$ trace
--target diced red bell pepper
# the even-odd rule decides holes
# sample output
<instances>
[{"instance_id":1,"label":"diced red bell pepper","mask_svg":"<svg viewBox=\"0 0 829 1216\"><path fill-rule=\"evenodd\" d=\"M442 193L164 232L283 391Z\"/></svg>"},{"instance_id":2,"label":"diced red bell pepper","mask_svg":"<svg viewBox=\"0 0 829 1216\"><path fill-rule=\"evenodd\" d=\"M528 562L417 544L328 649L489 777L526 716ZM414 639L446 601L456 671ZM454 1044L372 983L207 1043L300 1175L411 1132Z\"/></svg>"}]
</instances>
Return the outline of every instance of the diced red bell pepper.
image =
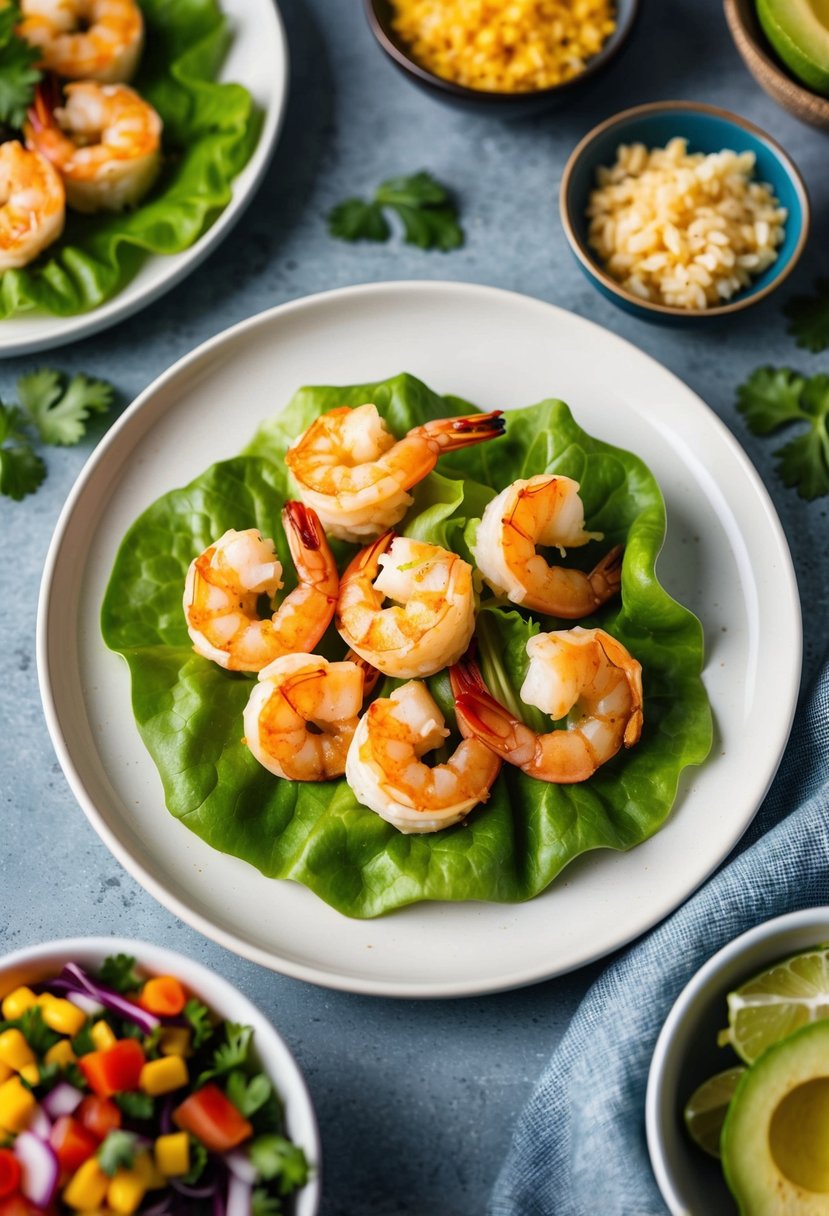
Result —
<instances>
[{"instance_id":1,"label":"diced red bell pepper","mask_svg":"<svg viewBox=\"0 0 829 1216\"><path fill-rule=\"evenodd\" d=\"M209 1083L186 1099L172 1113L173 1122L179 1127L195 1136L210 1151L225 1152L237 1146L252 1135L253 1128L236 1107L215 1084Z\"/></svg>"},{"instance_id":2,"label":"diced red bell pepper","mask_svg":"<svg viewBox=\"0 0 829 1216\"><path fill-rule=\"evenodd\" d=\"M80 1057L78 1064L92 1090L100 1097L109 1097L115 1093L130 1091L138 1088L141 1071L145 1062L145 1054L140 1044L134 1039L125 1039L119 1041L109 1048L89 1053Z\"/></svg>"},{"instance_id":3,"label":"diced red bell pepper","mask_svg":"<svg viewBox=\"0 0 829 1216\"><path fill-rule=\"evenodd\" d=\"M122 1113L116 1103L107 1098L94 1095L86 1095L77 1108L75 1116L84 1127L101 1143L110 1132L120 1128L122 1121Z\"/></svg>"},{"instance_id":4,"label":"diced red bell pepper","mask_svg":"<svg viewBox=\"0 0 829 1216\"><path fill-rule=\"evenodd\" d=\"M0 1216L41 1216L44 1210L34 1205L18 1192L5 1198L0 1198Z\"/></svg>"},{"instance_id":5,"label":"diced red bell pepper","mask_svg":"<svg viewBox=\"0 0 829 1216\"><path fill-rule=\"evenodd\" d=\"M91 1132L72 1116L65 1115L58 1118L51 1129L50 1142L56 1154L62 1171L71 1175L87 1160L94 1155L100 1142ZM4 1215L0 1209L0 1216Z\"/></svg>"},{"instance_id":6,"label":"diced red bell pepper","mask_svg":"<svg viewBox=\"0 0 829 1216\"><path fill-rule=\"evenodd\" d=\"M12 1195L18 1189L21 1178L21 1168L19 1160L15 1154L8 1148L0 1148L0 1197L6 1197Z\"/></svg>"}]
</instances>

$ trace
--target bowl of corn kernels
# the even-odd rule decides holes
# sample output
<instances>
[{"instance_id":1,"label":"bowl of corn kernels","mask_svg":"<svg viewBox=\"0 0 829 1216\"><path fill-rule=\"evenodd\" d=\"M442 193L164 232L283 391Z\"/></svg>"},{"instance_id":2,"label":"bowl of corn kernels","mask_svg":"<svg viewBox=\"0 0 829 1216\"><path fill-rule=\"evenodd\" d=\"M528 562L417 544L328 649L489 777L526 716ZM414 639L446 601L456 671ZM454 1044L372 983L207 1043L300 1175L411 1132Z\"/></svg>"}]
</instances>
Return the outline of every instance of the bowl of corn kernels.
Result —
<instances>
[{"instance_id":1,"label":"bowl of corn kernels","mask_svg":"<svg viewBox=\"0 0 829 1216\"><path fill-rule=\"evenodd\" d=\"M466 108L521 118L570 99L617 55L632 31L640 0L364 0L369 24L381 48L406 77L438 99Z\"/></svg>"},{"instance_id":2,"label":"bowl of corn kernels","mask_svg":"<svg viewBox=\"0 0 829 1216\"><path fill-rule=\"evenodd\" d=\"M757 127L738 116L701 103L680 101L647 104L617 114L590 131L573 151L565 167L560 188L560 212L567 239L584 273L606 298L639 318L675 324L734 313L762 300L789 276L805 247L810 223L808 194L796 166L778 144Z\"/></svg>"}]
</instances>

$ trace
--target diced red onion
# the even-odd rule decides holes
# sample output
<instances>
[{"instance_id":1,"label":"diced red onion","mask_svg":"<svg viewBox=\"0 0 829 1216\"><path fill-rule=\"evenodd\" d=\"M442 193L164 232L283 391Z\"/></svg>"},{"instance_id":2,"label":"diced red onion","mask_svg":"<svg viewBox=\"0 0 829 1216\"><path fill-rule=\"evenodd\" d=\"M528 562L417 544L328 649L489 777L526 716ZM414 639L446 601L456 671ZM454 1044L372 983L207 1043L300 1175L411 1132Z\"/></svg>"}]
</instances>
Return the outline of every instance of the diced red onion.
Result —
<instances>
[{"instance_id":1,"label":"diced red onion","mask_svg":"<svg viewBox=\"0 0 829 1216\"><path fill-rule=\"evenodd\" d=\"M101 1002L106 1008L135 1023L145 1034L150 1034L161 1024L159 1018L105 985L91 979L78 964L70 962L64 966L59 976L51 982L50 987L66 993L76 992L90 997Z\"/></svg>"},{"instance_id":2,"label":"diced red onion","mask_svg":"<svg viewBox=\"0 0 829 1216\"><path fill-rule=\"evenodd\" d=\"M85 995L85 994L71 991L67 993L67 999L74 1004L90 1017L96 1016L104 1011L104 1006L101 1002Z\"/></svg>"},{"instance_id":3,"label":"diced red onion","mask_svg":"<svg viewBox=\"0 0 829 1216\"><path fill-rule=\"evenodd\" d=\"M52 1122L51 1118L42 1106L37 1106L34 1111L29 1121L28 1130L38 1137L42 1140L49 1140L51 1132Z\"/></svg>"},{"instance_id":4,"label":"diced red onion","mask_svg":"<svg viewBox=\"0 0 829 1216\"><path fill-rule=\"evenodd\" d=\"M225 1216L251 1216L252 1206L252 1187L250 1183L244 1181L232 1172L229 1176L227 1197L226 1212Z\"/></svg>"},{"instance_id":5,"label":"diced red onion","mask_svg":"<svg viewBox=\"0 0 829 1216\"><path fill-rule=\"evenodd\" d=\"M164 1199L142 1212L141 1216L169 1216L171 1208L171 1199L167 1195Z\"/></svg>"},{"instance_id":6,"label":"diced red onion","mask_svg":"<svg viewBox=\"0 0 829 1216\"><path fill-rule=\"evenodd\" d=\"M33 1132L26 1131L19 1134L14 1143L14 1152L21 1164L21 1190L24 1196L37 1206L44 1208L51 1204L58 1188L60 1169L57 1157L52 1147Z\"/></svg>"},{"instance_id":7,"label":"diced red onion","mask_svg":"<svg viewBox=\"0 0 829 1216\"><path fill-rule=\"evenodd\" d=\"M65 1081L60 1081L44 1098L42 1102L43 1109L52 1121L64 1115L72 1115L83 1099L84 1095L80 1090Z\"/></svg>"},{"instance_id":8,"label":"diced red onion","mask_svg":"<svg viewBox=\"0 0 829 1216\"><path fill-rule=\"evenodd\" d=\"M225 1198L221 1191L218 1187L213 1197L213 1216L226 1216L226 1207Z\"/></svg>"},{"instance_id":9,"label":"diced red onion","mask_svg":"<svg viewBox=\"0 0 829 1216\"><path fill-rule=\"evenodd\" d=\"M168 1180L170 1186L180 1194L188 1198L197 1199L202 1199L211 1197L216 1192L216 1183L215 1178L209 1182L193 1185L184 1183L177 1178L171 1176Z\"/></svg>"},{"instance_id":10,"label":"diced red onion","mask_svg":"<svg viewBox=\"0 0 829 1216\"><path fill-rule=\"evenodd\" d=\"M224 1154L223 1159L231 1173L242 1181L252 1186L259 1176L257 1170L246 1153L241 1149L236 1149Z\"/></svg>"}]
</instances>

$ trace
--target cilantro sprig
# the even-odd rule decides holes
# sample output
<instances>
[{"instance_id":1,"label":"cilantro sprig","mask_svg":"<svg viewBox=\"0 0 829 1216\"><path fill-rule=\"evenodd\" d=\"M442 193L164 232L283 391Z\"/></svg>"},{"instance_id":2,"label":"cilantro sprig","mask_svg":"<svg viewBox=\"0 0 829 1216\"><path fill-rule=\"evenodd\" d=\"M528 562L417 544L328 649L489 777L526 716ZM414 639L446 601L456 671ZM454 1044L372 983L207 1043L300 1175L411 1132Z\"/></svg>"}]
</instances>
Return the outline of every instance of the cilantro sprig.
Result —
<instances>
[{"instance_id":1,"label":"cilantro sprig","mask_svg":"<svg viewBox=\"0 0 829 1216\"><path fill-rule=\"evenodd\" d=\"M42 444L66 446L76 444L84 436L91 413L105 413L113 400L114 390L111 384L78 374L70 378L53 369L42 369L20 377L17 382L18 404L4 404L0 399L0 493L18 501L36 491L46 476L45 463L35 449L35 434ZM2 56L0 51L0 79L2 79ZM0 9L0 18L8 10Z\"/></svg>"},{"instance_id":2,"label":"cilantro sprig","mask_svg":"<svg viewBox=\"0 0 829 1216\"><path fill-rule=\"evenodd\" d=\"M196 1082L196 1088L199 1088L209 1080L219 1077L245 1065L248 1059L253 1035L252 1027L226 1021L224 1025L226 1040L215 1049L212 1060L212 1066L201 1073Z\"/></svg>"},{"instance_id":3,"label":"cilantro sprig","mask_svg":"<svg viewBox=\"0 0 829 1216\"><path fill-rule=\"evenodd\" d=\"M788 302L783 310L789 319L789 333L795 337L797 345L814 353L819 353L829 347L829 279L819 279L815 285L815 295L795 297Z\"/></svg>"},{"instance_id":4,"label":"cilantro sprig","mask_svg":"<svg viewBox=\"0 0 829 1216\"><path fill-rule=\"evenodd\" d=\"M329 232L333 237L350 242L361 240L383 242L389 239L392 232L383 209L394 212L402 223L405 241L423 249L437 248L445 252L460 247L465 238L458 220L458 211L450 191L427 172L421 171L413 175L393 177L380 184L370 202L354 197L346 199L331 210L328 217Z\"/></svg>"},{"instance_id":5,"label":"cilantro sprig","mask_svg":"<svg viewBox=\"0 0 829 1216\"><path fill-rule=\"evenodd\" d=\"M14 30L21 19L20 5L14 0L9 0L0 10L0 125L19 129L24 121L28 107L32 104L35 88L43 75L34 65L40 57L39 51L17 35Z\"/></svg>"},{"instance_id":6,"label":"cilantro sprig","mask_svg":"<svg viewBox=\"0 0 829 1216\"><path fill-rule=\"evenodd\" d=\"M98 974L101 982L116 991L122 994L141 988L143 981L136 971L136 958L123 953L115 954L104 959Z\"/></svg>"},{"instance_id":7,"label":"cilantro sprig","mask_svg":"<svg viewBox=\"0 0 829 1216\"><path fill-rule=\"evenodd\" d=\"M802 498L810 501L829 492L829 375L820 373L808 378L790 369L765 366L755 370L738 390L738 409L743 415L750 430L757 435L768 435L783 427L798 423L807 423L807 429L775 451L779 473L786 486L795 487Z\"/></svg>"}]
</instances>

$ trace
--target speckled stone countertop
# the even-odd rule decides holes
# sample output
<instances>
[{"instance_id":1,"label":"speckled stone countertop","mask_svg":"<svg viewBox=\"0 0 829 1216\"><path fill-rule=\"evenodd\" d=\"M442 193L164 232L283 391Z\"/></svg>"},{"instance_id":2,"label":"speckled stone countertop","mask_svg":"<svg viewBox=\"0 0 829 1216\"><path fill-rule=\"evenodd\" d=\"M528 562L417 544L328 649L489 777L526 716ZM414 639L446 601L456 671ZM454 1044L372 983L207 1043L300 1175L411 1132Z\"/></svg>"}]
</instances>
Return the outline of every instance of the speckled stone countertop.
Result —
<instances>
[{"instance_id":1,"label":"speckled stone countertop","mask_svg":"<svg viewBox=\"0 0 829 1216\"><path fill-rule=\"evenodd\" d=\"M113 379L123 406L182 354L231 324L276 303L341 285L384 279L449 278L491 284L535 295L598 321L663 362L705 399L742 443L772 493L791 547L805 611L805 681L825 648L829 565L826 498L809 505L781 486L770 458L775 441L751 437L734 409L734 389L759 362L829 370L829 359L800 352L785 332L780 303L829 270L829 139L780 111L747 74L731 44L719 0L648 0L628 50L575 107L537 120L511 123L454 112L420 94L389 65L371 39L359 0L281 0L291 51L291 92L283 136L265 183L233 236L185 282L141 314L72 348L0 365L0 396L10 396L18 373L45 362ZM45 552L62 503L92 446L92 440L75 449L48 450L49 477L37 495L19 504L0 501L3 641L0 680L2 847L0 851L0 928L4 950L67 934L111 932L148 938L191 954L223 973L271 1015L305 1071L319 1117L325 1156L324 1216L477 1216L482 1213L518 1111L598 966L523 991L455 1002L420 1003L348 996L275 975L218 948L167 913L122 870L83 818L56 762L43 720L35 671L34 632L38 588ZM722 105L753 120L783 143L806 177L814 209L814 229L806 258L779 296L704 332L657 328L624 315L591 288L569 255L557 216L557 188L566 155L593 123L630 104L675 96ZM343 196L367 192L385 176L423 167L457 189L468 243L458 252L428 254L393 241L385 246L349 246L328 239L324 215Z\"/></svg>"}]
</instances>

